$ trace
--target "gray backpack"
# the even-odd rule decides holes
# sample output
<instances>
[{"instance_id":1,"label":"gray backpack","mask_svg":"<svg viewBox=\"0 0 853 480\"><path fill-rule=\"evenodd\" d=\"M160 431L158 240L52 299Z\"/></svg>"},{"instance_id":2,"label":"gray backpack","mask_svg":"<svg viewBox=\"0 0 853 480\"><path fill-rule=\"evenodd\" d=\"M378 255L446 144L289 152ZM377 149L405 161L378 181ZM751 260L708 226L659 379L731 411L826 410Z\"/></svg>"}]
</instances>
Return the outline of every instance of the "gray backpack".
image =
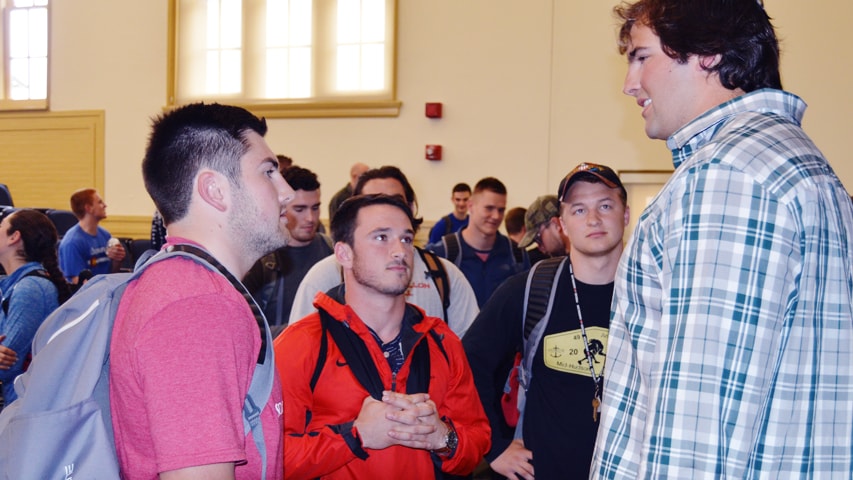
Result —
<instances>
[{"instance_id":1,"label":"gray backpack","mask_svg":"<svg viewBox=\"0 0 853 480\"><path fill-rule=\"evenodd\" d=\"M19 397L0 413L0 479L62 479L66 478L111 479L120 478L111 420L109 396L109 352L114 319L122 295L129 283L136 278L151 264L177 256L189 258L211 270L221 272L231 281L233 276L204 251L193 246L179 245L172 251L159 253L132 273L121 273L96 276L46 319L35 335L32 350L33 358L28 370L15 379L15 389ZM267 454L260 420L261 409L266 405L272 389L275 369L270 329L256 305L253 310L263 327L263 363L257 364L243 408L244 434L252 435L263 462L265 479ZM242 283L233 283L243 294Z\"/></svg>"}]
</instances>

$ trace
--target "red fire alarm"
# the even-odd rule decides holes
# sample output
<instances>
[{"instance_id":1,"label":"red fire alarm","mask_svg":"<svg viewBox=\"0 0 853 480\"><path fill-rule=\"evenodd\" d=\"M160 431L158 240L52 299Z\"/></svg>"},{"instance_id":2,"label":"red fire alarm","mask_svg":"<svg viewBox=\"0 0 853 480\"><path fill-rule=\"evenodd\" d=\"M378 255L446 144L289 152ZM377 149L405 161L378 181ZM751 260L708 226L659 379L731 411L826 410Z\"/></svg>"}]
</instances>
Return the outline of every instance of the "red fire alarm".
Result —
<instances>
[{"instance_id":1,"label":"red fire alarm","mask_svg":"<svg viewBox=\"0 0 853 480\"><path fill-rule=\"evenodd\" d=\"M442 145L426 145L425 150L425 158L428 160L437 161L442 159Z\"/></svg>"},{"instance_id":2,"label":"red fire alarm","mask_svg":"<svg viewBox=\"0 0 853 480\"><path fill-rule=\"evenodd\" d=\"M434 102L426 103L425 113L426 117L431 118L442 118L442 103Z\"/></svg>"}]
</instances>

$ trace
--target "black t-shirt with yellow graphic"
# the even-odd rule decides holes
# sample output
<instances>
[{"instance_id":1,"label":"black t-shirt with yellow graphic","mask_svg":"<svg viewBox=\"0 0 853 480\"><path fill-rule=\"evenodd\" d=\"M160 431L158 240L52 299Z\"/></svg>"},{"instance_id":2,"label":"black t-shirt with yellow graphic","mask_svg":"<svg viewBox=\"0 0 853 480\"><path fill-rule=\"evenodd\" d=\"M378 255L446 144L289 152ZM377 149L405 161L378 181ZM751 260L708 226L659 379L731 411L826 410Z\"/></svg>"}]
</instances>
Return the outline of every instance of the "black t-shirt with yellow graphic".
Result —
<instances>
[{"instance_id":1,"label":"black t-shirt with yellow graphic","mask_svg":"<svg viewBox=\"0 0 853 480\"><path fill-rule=\"evenodd\" d=\"M563 268L550 319L534 358L532 383L527 394L524 423L525 446L533 452L533 462L537 480L587 478L599 422L593 420L593 400L595 389L582 336L568 268ZM596 375L601 375L604 370L613 285L590 285L577 280L578 294L586 333Z\"/></svg>"}]
</instances>

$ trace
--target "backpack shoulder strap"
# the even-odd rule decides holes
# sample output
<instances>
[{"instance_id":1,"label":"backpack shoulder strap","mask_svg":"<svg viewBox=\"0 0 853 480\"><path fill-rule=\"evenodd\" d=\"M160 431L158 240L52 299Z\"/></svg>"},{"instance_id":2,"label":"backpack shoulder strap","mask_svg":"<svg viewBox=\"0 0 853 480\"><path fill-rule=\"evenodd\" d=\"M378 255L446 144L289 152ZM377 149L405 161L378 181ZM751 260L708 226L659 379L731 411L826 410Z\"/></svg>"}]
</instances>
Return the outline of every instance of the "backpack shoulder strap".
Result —
<instances>
[{"instance_id":1,"label":"backpack shoulder strap","mask_svg":"<svg viewBox=\"0 0 853 480\"><path fill-rule=\"evenodd\" d=\"M32 276L36 276L47 279L47 280L51 280L50 275L44 270L40 269L36 269L30 271L25 274L19 279L8 293L2 300L2 309L4 314L8 314L9 305L12 293L13 293L15 288L24 278Z\"/></svg>"},{"instance_id":2,"label":"backpack shoulder strap","mask_svg":"<svg viewBox=\"0 0 853 480\"><path fill-rule=\"evenodd\" d=\"M562 270L566 257L547 259L532 267L528 276L524 299L524 312L523 337L526 342L539 321L549 315L553 302L557 284L554 281Z\"/></svg>"},{"instance_id":3,"label":"backpack shoulder strap","mask_svg":"<svg viewBox=\"0 0 853 480\"><path fill-rule=\"evenodd\" d=\"M327 354L328 347L327 328L327 321L322 320L324 311L320 308L321 316L321 336L318 356L314 371L310 380L310 386L311 392L313 392L323 370Z\"/></svg>"},{"instance_id":4,"label":"backpack shoulder strap","mask_svg":"<svg viewBox=\"0 0 853 480\"><path fill-rule=\"evenodd\" d=\"M160 260L170 255L182 255L190 257L207 268L221 273L245 299L253 314L260 330L261 340L261 345L258 359L243 406L244 435L248 436L250 432L260 456L262 467L262 478L266 478L267 460L267 450L260 416L270 397L274 381L276 368L274 362L271 332L267 321L259 306L243 284L209 253L197 246L180 244L169 247L166 251L166 255L157 255L151 260ZM143 266L147 266L155 262L151 261Z\"/></svg>"},{"instance_id":5,"label":"backpack shoulder strap","mask_svg":"<svg viewBox=\"0 0 853 480\"><path fill-rule=\"evenodd\" d=\"M427 273L435 285L442 303L445 322L449 322L447 312L450 305L450 284L447 272L442 264L437 254L422 248L416 248L421 257L428 269Z\"/></svg>"},{"instance_id":6,"label":"backpack shoulder strap","mask_svg":"<svg viewBox=\"0 0 853 480\"><path fill-rule=\"evenodd\" d=\"M384 387L383 383L366 345L357 335L341 322L334 319L331 315L320 308L319 312L321 321L326 329L330 334L346 360L347 364L360 384L364 387L373 398L381 400Z\"/></svg>"},{"instance_id":7,"label":"backpack shoulder strap","mask_svg":"<svg viewBox=\"0 0 853 480\"><path fill-rule=\"evenodd\" d=\"M518 378L519 386L517 403L519 414L515 432L515 438L521 438L525 413L526 393L532 381L532 364L539 344L549 321L557 288L557 282L568 257L560 257L542 260L532 267L528 275L524 298L523 341L523 350L520 364L518 368Z\"/></svg>"},{"instance_id":8,"label":"backpack shoulder strap","mask_svg":"<svg viewBox=\"0 0 853 480\"><path fill-rule=\"evenodd\" d=\"M458 238L459 232L456 232L442 236L442 241L445 251L445 257L459 267L461 264L461 246L459 236Z\"/></svg>"},{"instance_id":9,"label":"backpack shoulder strap","mask_svg":"<svg viewBox=\"0 0 853 480\"><path fill-rule=\"evenodd\" d=\"M510 239L507 236L507 240L509 244L510 250L512 253L514 261L516 265L520 265L524 263L524 257L525 251L522 249Z\"/></svg>"},{"instance_id":10,"label":"backpack shoulder strap","mask_svg":"<svg viewBox=\"0 0 853 480\"><path fill-rule=\"evenodd\" d=\"M319 311L322 328L320 351L315 369L310 382L310 387L313 392L324 366L328 350L327 332L330 334L346 360L347 364L360 384L367 390L374 399L381 400L384 387L381 378L369 352L363 341L343 323L336 320L322 308ZM407 380L406 391L412 393L428 392L430 381L430 360L428 338L423 338L415 348L412 354L411 370ZM430 329L429 336L433 338L446 361L450 362L440 336Z\"/></svg>"},{"instance_id":11,"label":"backpack shoulder strap","mask_svg":"<svg viewBox=\"0 0 853 480\"><path fill-rule=\"evenodd\" d=\"M448 214L448 215L444 217L445 225L445 234L448 234L453 233L452 218L452 214Z\"/></svg>"},{"instance_id":12,"label":"backpack shoulder strap","mask_svg":"<svg viewBox=\"0 0 853 480\"><path fill-rule=\"evenodd\" d=\"M523 347L522 375L520 375L520 382L525 389L529 386L533 358L550 316L556 292L558 279L568 257L562 257L543 260L535 265L530 271L528 275L524 298Z\"/></svg>"}]
</instances>

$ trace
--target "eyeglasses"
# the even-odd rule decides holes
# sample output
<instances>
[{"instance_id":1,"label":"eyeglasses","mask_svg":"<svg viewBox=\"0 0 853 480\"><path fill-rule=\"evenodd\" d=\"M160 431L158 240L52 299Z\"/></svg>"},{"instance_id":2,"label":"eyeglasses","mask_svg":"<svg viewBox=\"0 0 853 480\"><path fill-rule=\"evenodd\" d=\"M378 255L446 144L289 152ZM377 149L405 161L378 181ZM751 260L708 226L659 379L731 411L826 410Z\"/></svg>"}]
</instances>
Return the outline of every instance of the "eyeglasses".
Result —
<instances>
[{"instance_id":1,"label":"eyeglasses","mask_svg":"<svg viewBox=\"0 0 853 480\"><path fill-rule=\"evenodd\" d=\"M547 222L547 223L542 224L538 227L537 232L533 239L536 244L541 246L542 244L542 235L545 230L550 226L551 222Z\"/></svg>"}]
</instances>

